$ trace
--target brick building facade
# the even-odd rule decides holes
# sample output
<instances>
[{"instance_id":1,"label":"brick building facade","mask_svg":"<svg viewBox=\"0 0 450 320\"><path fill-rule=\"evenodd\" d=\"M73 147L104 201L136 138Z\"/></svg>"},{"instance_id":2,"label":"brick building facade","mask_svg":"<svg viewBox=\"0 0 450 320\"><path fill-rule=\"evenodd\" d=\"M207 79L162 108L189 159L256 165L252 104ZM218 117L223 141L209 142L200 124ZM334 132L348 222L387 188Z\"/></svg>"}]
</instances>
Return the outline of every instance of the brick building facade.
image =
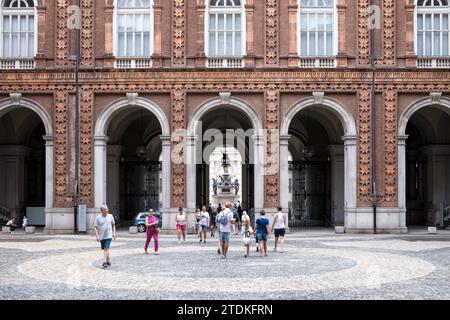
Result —
<instances>
[{"instance_id":1,"label":"brick building facade","mask_svg":"<svg viewBox=\"0 0 450 320\"><path fill-rule=\"evenodd\" d=\"M202 133L211 128L254 130L251 143L245 143L243 158L257 160L243 167L246 177L242 186L246 208L273 210L279 205L291 209L291 220L321 221L325 225L344 225L348 232L371 232L373 228L372 182L376 181L378 230L404 233L409 225L433 225L442 218L443 208L450 204L450 138L449 134L450 84L448 41L448 1L375 0L371 3L381 8L380 29L374 30L375 74L375 94L371 96L372 80L368 0L348 1L248 0L244 1L162 0L119 1L109 0L81 0L80 141L79 202L88 206L88 222L92 220L104 202L128 220L134 197L142 197L142 190L133 190L133 183L152 184L155 190L145 190L145 202L152 200L164 213L164 228L173 228L178 206L194 212L196 206L208 202L204 190L209 189L208 169L195 157L209 145L196 136L197 121L202 121ZM77 1L61 0L22 1L35 18L26 20L35 31L28 34L28 50L35 44L34 54L28 58L9 52L7 23L13 28L21 9L5 0L2 7L3 35L0 78L0 206L19 215L29 208L45 208L45 225L48 232L61 233L73 231L73 187L75 178L76 94L74 62L69 58L76 53L76 32L66 25L74 12L68 9ZM181 154L199 164L170 161L172 155ZM144 159L136 158L136 148L144 146ZM173 134L181 129L188 130L181 140ZM295 199L287 198L292 183ZM428 32L428 23L439 27Z\"/></svg>"}]
</instances>

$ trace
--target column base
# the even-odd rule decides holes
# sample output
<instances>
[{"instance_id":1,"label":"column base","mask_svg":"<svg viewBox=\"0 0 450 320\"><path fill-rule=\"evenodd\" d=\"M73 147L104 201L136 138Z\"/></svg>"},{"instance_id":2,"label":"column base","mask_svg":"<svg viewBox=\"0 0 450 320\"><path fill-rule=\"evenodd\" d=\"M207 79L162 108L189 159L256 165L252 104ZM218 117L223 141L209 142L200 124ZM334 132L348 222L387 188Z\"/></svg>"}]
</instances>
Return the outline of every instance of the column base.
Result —
<instances>
[{"instance_id":1,"label":"column base","mask_svg":"<svg viewBox=\"0 0 450 320\"><path fill-rule=\"evenodd\" d=\"M405 225L405 216L406 210L401 208L377 208L377 233L389 233L400 234L407 233L407 228ZM374 233L373 208L369 207L367 208L346 209L345 214L345 233Z\"/></svg>"},{"instance_id":2,"label":"column base","mask_svg":"<svg viewBox=\"0 0 450 320\"><path fill-rule=\"evenodd\" d=\"M74 234L74 208L45 208L46 220L46 225L44 229L44 234L56 235L61 234ZM100 214L100 209L92 208L88 208L87 213L87 220L86 218L87 226L87 234L94 234L94 224L96 216Z\"/></svg>"}]
</instances>

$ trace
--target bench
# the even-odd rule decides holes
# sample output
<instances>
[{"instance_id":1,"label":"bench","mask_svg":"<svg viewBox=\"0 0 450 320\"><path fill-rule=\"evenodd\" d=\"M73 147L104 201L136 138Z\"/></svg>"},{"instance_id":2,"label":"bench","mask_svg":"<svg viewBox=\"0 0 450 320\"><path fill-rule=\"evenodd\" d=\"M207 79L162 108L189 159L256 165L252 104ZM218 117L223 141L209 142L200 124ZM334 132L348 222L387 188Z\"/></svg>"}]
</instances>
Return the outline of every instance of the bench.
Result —
<instances>
[{"instance_id":1,"label":"bench","mask_svg":"<svg viewBox=\"0 0 450 320\"><path fill-rule=\"evenodd\" d=\"M129 228L129 233L132 234L138 234L138 227L136 226L132 226L130 227Z\"/></svg>"},{"instance_id":2,"label":"bench","mask_svg":"<svg viewBox=\"0 0 450 320\"><path fill-rule=\"evenodd\" d=\"M36 227L32 226L28 227L25 228L25 233L28 234L34 234L36 231Z\"/></svg>"},{"instance_id":3,"label":"bench","mask_svg":"<svg viewBox=\"0 0 450 320\"><path fill-rule=\"evenodd\" d=\"M345 232L345 227L343 226L335 226L335 233L338 234L344 234Z\"/></svg>"},{"instance_id":4,"label":"bench","mask_svg":"<svg viewBox=\"0 0 450 320\"><path fill-rule=\"evenodd\" d=\"M7 226L3 227L2 228L2 233L10 233L11 232L10 227L5 227Z\"/></svg>"}]
</instances>

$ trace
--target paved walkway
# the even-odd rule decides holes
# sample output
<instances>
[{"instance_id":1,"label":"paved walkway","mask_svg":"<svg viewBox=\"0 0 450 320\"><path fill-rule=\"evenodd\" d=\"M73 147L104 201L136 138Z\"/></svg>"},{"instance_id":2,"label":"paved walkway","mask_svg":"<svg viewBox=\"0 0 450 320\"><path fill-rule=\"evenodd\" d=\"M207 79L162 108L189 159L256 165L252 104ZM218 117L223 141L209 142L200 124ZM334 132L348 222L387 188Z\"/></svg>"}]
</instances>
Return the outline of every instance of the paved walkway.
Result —
<instances>
[{"instance_id":1,"label":"paved walkway","mask_svg":"<svg viewBox=\"0 0 450 320\"><path fill-rule=\"evenodd\" d=\"M6 235L0 235L0 299L202 299L450 299L448 284L450 280L450 232L441 232L437 235L428 235L419 230L406 235L336 235L327 229L296 230L287 236L287 245L284 253L269 251L269 257L262 258L257 254L253 242L251 256L248 260L243 257L240 237L233 237L228 258L224 261L217 253L217 238L210 238L207 245L199 246L197 236L189 236L187 245L179 245L174 235L161 235L161 256L143 254L144 235L130 235L121 231L112 248L112 267L106 271L100 268L102 254L93 236Z\"/></svg>"}]
</instances>

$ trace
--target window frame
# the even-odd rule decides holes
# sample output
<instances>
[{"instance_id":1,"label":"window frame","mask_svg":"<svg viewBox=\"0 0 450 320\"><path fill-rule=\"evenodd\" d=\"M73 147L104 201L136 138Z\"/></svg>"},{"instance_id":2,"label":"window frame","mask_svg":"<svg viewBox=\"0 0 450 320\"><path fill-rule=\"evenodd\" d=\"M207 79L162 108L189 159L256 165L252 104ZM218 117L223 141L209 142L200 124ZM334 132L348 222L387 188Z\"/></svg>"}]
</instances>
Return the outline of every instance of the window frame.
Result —
<instances>
[{"instance_id":1,"label":"window frame","mask_svg":"<svg viewBox=\"0 0 450 320\"><path fill-rule=\"evenodd\" d=\"M149 0L150 2L149 15L150 13L150 42L149 47L150 51L148 55L138 56L129 56L127 55L123 56L119 55L119 34L118 17L122 12L126 12L126 15L137 14L145 14L147 9L147 8L118 8L118 0L114 0L113 28L113 54L116 59L149 59L153 56L154 50L154 32L155 28L154 23L154 11L153 7L154 5L154 0Z\"/></svg>"},{"instance_id":2,"label":"window frame","mask_svg":"<svg viewBox=\"0 0 450 320\"><path fill-rule=\"evenodd\" d=\"M335 58L338 52L339 38L339 25L337 7L337 1L333 0L333 7L321 7L317 6L309 7L303 7L301 4L301 0L297 0L297 5L298 9L297 16L297 53L300 58L316 58L320 59L325 58ZM305 13L308 14L314 13L319 14L332 13L333 15L332 22L333 20L332 35L332 43L333 47L331 55L306 55L302 53L301 40L301 15ZM309 51L309 43L307 43L308 48L307 51Z\"/></svg>"},{"instance_id":3,"label":"window frame","mask_svg":"<svg viewBox=\"0 0 450 320\"><path fill-rule=\"evenodd\" d=\"M37 54L38 50L38 25L37 4L37 0L33 0L33 8L28 7L26 8L5 8L3 7L5 0L1 0L0 7L0 59L15 60L34 60ZM4 39L4 29L3 31L4 17L5 15L12 16L33 16L33 33L34 39L33 43L34 47L32 56L23 57L19 54L17 57L13 56L5 56L4 53L3 41ZM12 31L9 32L11 35Z\"/></svg>"},{"instance_id":4,"label":"window frame","mask_svg":"<svg viewBox=\"0 0 450 320\"><path fill-rule=\"evenodd\" d=\"M240 7L210 7L210 0L206 0L206 5L204 26L204 49L206 58L212 58L210 59L219 58L231 58L235 59L242 58L247 54L246 41L246 21L245 0L240 0L241 2ZM210 52L209 40L210 30L209 26L210 20L210 14L241 14L241 55L227 55L229 54L221 55L211 55ZM226 38L225 41L226 46Z\"/></svg>"},{"instance_id":5,"label":"window frame","mask_svg":"<svg viewBox=\"0 0 450 320\"><path fill-rule=\"evenodd\" d=\"M450 1L447 1L447 6L435 7L437 6L423 7L419 7L418 4L419 0L415 0L414 17L414 51L418 58L428 58L433 59L446 58L450 57ZM447 33L448 40L447 44L448 48L447 51L447 55L433 55L434 47L434 39L433 35L435 31L434 30L434 14L448 14L448 26ZM432 29L428 31L432 33L431 40L431 55L426 55L424 51L419 56L418 49L418 18L419 14L430 14L432 19L431 22ZM446 30L440 29L440 34ZM443 47L441 42L440 50L442 51ZM425 44L423 41L423 48L425 48ZM422 32L426 32L425 28ZM434 0L428 0L431 1L436 1ZM442 19L441 22L442 25Z\"/></svg>"}]
</instances>

